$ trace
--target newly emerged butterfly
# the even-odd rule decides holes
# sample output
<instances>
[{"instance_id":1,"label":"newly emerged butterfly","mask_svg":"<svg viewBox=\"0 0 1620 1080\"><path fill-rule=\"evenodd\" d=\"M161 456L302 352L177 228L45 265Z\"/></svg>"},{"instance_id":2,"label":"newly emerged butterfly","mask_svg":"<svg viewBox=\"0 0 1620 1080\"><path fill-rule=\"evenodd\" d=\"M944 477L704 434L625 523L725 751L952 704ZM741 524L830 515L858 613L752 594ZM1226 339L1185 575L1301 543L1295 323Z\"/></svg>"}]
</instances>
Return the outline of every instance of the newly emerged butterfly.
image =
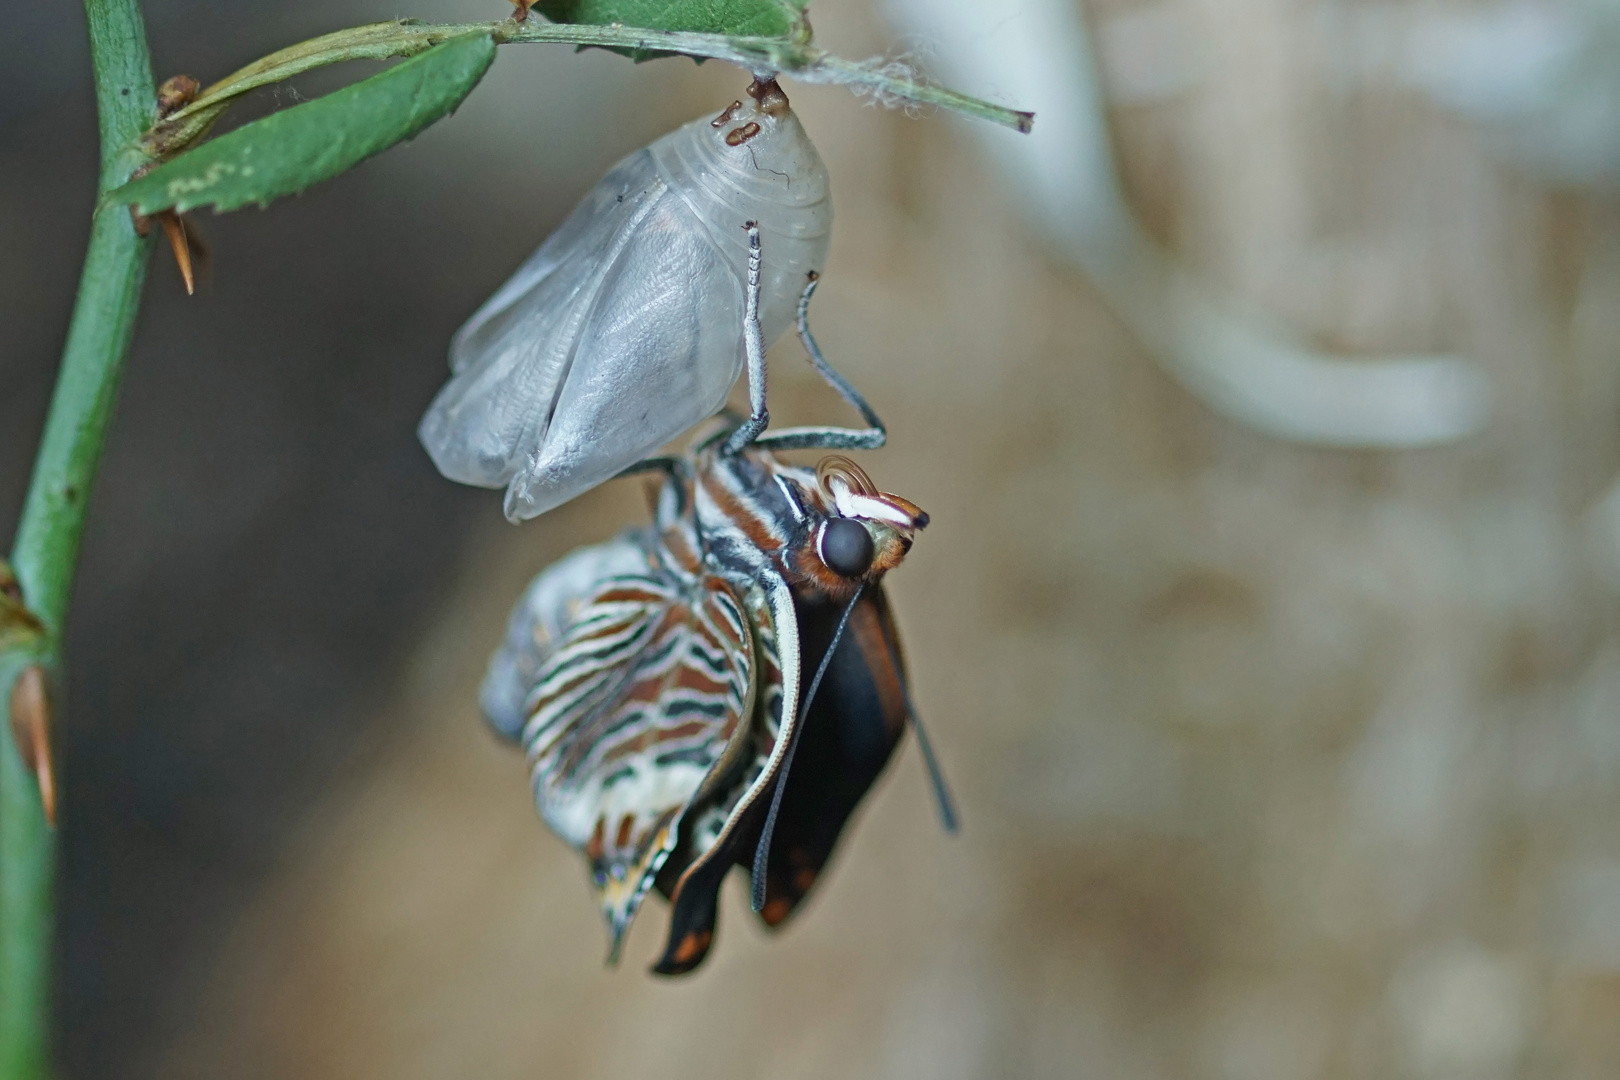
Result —
<instances>
[{"instance_id":1,"label":"newly emerged butterfly","mask_svg":"<svg viewBox=\"0 0 1620 1080\"><path fill-rule=\"evenodd\" d=\"M928 516L908 500L879 491L859 465L834 454L811 470L782 464L772 449L876 445L883 429L870 408L824 361L804 322L813 277L799 304L799 329L813 363L867 419L870 429L802 428L764 434L763 356L757 319L747 319L746 350L757 404L751 419L699 442L687 456L640 463L663 473L652 526L574 553L541 573L520 601L482 687L481 704L496 730L525 745L540 813L556 833L584 854L610 932L612 957L646 893L655 888L672 903L671 924L657 973L682 974L701 964L712 943L720 883L735 863L751 872L755 910L774 928L793 912L819 876L846 821L884 767L910 720L932 777L948 829L955 816L911 704L901 649L881 579L906 556ZM748 312L757 308L758 231L753 230Z\"/></svg>"},{"instance_id":2,"label":"newly emerged butterfly","mask_svg":"<svg viewBox=\"0 0 1620 1080\"><path fill-rule=\"evenodd\" d=\"M767 344L788 329L806 277L826 265L832 215L827 170L775 81L755 81L744 101L683 126L620 162L593 188L566 221L456 334L450 352L452 377L424 415L418 434L439 470L449 479L478 486L506 488L505 513L514 521L531 518L610 478L721 408L746 359L736 331L744 316L748 248L740 227L750 220L770 239L771 260L758 292L758 323Z\"/></svg>"}]
</instances>

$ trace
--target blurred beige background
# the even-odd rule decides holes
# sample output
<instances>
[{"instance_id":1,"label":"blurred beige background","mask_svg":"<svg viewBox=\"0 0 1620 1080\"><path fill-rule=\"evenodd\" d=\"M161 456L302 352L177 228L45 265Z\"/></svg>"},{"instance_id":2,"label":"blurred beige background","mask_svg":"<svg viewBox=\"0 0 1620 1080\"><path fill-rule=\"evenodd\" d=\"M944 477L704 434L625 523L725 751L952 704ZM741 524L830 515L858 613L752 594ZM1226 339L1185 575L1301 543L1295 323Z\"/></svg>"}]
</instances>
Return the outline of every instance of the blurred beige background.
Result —
<instances>
[{"instance_id":1,"label":"blurred beige background","mask_svg":"<svg viewBox=\"0 0 1620 1080\"><path fill-rule=\"evenodd\" d=\"M520 529L504 525L495 493L465 504L475 522L400 676L202 965L180 1023L139 1068L164 1077L1096 1077L1111 1080L1595 1080L1620 1075L1620 624L1612 582L1620 548L1600 502L1619 468L1620 218L1609 192L1538 177L1486 129L1356 56L1342 20L1372 8L1324 0L1100 0L1085 10L1113 98L1108 115L1130 204L1180 264L1336 354L1442 352L1470 357L1493 382L1495 409L1485 430L1448 446L1400 451L1320 448L1276 441L1218 416L1155 365L1095 286L1031 224L967 121L871 108L837 87L786 87L832 172L839 217L815 320L822 345L889 422L891 446L861 459L880 484L925 506L934 522L889 582L923 711L963 808L963 834L942 836L910 742L859 814L814 902L774 938L757 927L738 881L729 882L717 951L695 977L670 983L645 974L666 916L657 900L644 907L619 970L602 968L605 938L579 859L538 822L521 760L482 729L474 689L516 593L546 562L644 515L639 484L615 483ZM747 80L728 68L512 48L462 113L377 169L454 171L468 147L494 170L455 213L492 214L539 169L555 221L608 162L685 119L724 106ZM787 340L772 352L772 418L790 423L846 417ZM896 31L864 0L818 0L812 11L822 44L856 57L896 48ZM1180 63L1150 92L1130 73ZM558 174L577 145L596 163ZM542 112L550 141L523 137ZM478 266L491 289L511 268Z\"/></svg>"},{"instance_id":2,"label":"blurred beige background","mask_svg":"<svg viewBox=\"0 0 1620 1080\"><path fill-rule=\"evenodd\" d=\"M947 840L934 824L913 747L870 800L815 904L774 942L752 924L740 886L730 890L718 954L693 980L665 984L644 974L664 913L649 904L620 971L602 970L603 936L576 858L535 821L520 762L479 731L473 687L521 582L552 558L640 517L640 493L624 483L519 530L489 519L387 714L375 763L331 792L308 824L308 843L237 929L197 1032L174 1048L169 1075L379 1076L1111 1077L1297 1080L1312 1077L1612 1077L1620 1067L1619 650L1611 596L1589 568L1581 517L1615 468L1615 337L1570 325L1603 202L1545 192L1493 158L1466 127L1408 90L1327 86L1311 5L1253 0L1176 11L1200 32L1202 69L1185 92L1111 114L1131 197L1154 233L1193 266L1339 350L1460 350L1482 361L1501 389L1493 426L1457 447L1394 453L1323 451L1271 442L1215 418L1152 367L1088 284L1033 237L959 120L871 110L833 88L791 90L835 177L839 225L817 316L824 345L885 414L893 442L865 461L881 483L927 506L935 522L891 582L922 702L964 806L964 834ZM740 81L735 72L667 63L656 74L666 123L725 104ZM772 353L776 415L794 422L842 414L786 341ZM883 50L888 32L865 4L825 2L813 11L824 39L857 55ZM1092 25L1127 10L1099 4Z\"/></svg>"}]
</instances>

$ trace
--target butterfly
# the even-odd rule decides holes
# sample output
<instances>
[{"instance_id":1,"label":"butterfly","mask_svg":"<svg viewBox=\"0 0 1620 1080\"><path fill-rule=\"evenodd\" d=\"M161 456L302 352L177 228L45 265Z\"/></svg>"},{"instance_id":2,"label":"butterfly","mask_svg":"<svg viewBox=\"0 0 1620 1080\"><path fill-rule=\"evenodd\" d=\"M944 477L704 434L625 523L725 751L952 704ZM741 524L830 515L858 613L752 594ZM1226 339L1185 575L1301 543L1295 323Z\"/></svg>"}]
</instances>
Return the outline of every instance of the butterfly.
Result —
<instances>
[{"instance_id":1,"label":"butterfly","mask_svg":"<svg viewBox=\"0 0 1620 1080\"><path fill-rule=\"evenodd\" d=\"M647 892L658 890L672 906L667 942L653 971L672 976L696 969L712 948L720 883L734 864L751 875L753 908L771 928L787 920L818 880L849 817L885 767L908 725L916 732L947 829L955 831L955 810L912 704L903 654L882 578L903 560L929 516L903 497L881 491L857 463L834 453L811 470L782 463L775 450L881 445L884 428L861 397L825 362L805 323L813 276L799 304L799 330L812 362L868 420L869 429L797 428L765 433L763 354L756 323L744 325L756 409L748 419L703 438L683 457L649 459L631 471L661 473L651 525L575 552L541 573L519 601L481 689L482 708L496 729L526 748L539 812L554 832L584 855L609 930L611 962ZM748 311L756 312L758 272L751 272ZM750 232L751 268L758 268L758 231Z\"/></svg>"}]
</instances>

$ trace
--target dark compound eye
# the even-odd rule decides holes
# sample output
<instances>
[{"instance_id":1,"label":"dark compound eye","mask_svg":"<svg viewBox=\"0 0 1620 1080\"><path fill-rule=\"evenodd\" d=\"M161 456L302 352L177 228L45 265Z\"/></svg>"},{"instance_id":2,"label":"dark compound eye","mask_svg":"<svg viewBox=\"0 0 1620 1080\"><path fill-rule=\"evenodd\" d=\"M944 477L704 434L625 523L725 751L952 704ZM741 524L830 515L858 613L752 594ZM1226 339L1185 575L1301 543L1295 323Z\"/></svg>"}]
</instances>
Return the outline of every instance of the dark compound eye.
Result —
<instances>
[{"instance_id":1,"label":"dark compound eye","mask_svg":"<svg viewBox=\"0 0 1620 1080\"><path fill-rule=\"evenodd\" d=\"M822 530L819 547L822 560L831 569L842 576L853 578L865 574L872 564L875 551L874 542L868 530L857 521L846 518L836 518L827 522Z\"/></svg>"}]
</instances>

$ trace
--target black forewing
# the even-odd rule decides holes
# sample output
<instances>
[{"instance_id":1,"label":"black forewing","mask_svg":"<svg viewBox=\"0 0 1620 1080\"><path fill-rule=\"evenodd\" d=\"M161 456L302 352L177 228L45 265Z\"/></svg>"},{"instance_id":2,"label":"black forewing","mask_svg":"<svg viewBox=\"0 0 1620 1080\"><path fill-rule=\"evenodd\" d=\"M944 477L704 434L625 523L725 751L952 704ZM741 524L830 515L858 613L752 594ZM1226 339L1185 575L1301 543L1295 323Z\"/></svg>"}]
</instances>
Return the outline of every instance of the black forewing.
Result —
<instances>
[{"instance_id":1,"label":"black forewing","mask_svg":"<svg viewBox=\"0 0 1620 1080\"><path fill-rule=\"evenodd\" d=\"M792 914L819 877L847 821L885 767L905 729L907 711L898 640L882 584L870 586L853 608L846 631L817 691L801 731L772 839L768 863L766 899L760 913L767 925L777 926ZM804 671L818 666L833 636L843 607L835 603L800 603L799 616ZM752 859L753 843L741 847L738 860L748 866ZM764 818L752 823L751 834L756 841Z\"/></svg>"}]
</instances>

